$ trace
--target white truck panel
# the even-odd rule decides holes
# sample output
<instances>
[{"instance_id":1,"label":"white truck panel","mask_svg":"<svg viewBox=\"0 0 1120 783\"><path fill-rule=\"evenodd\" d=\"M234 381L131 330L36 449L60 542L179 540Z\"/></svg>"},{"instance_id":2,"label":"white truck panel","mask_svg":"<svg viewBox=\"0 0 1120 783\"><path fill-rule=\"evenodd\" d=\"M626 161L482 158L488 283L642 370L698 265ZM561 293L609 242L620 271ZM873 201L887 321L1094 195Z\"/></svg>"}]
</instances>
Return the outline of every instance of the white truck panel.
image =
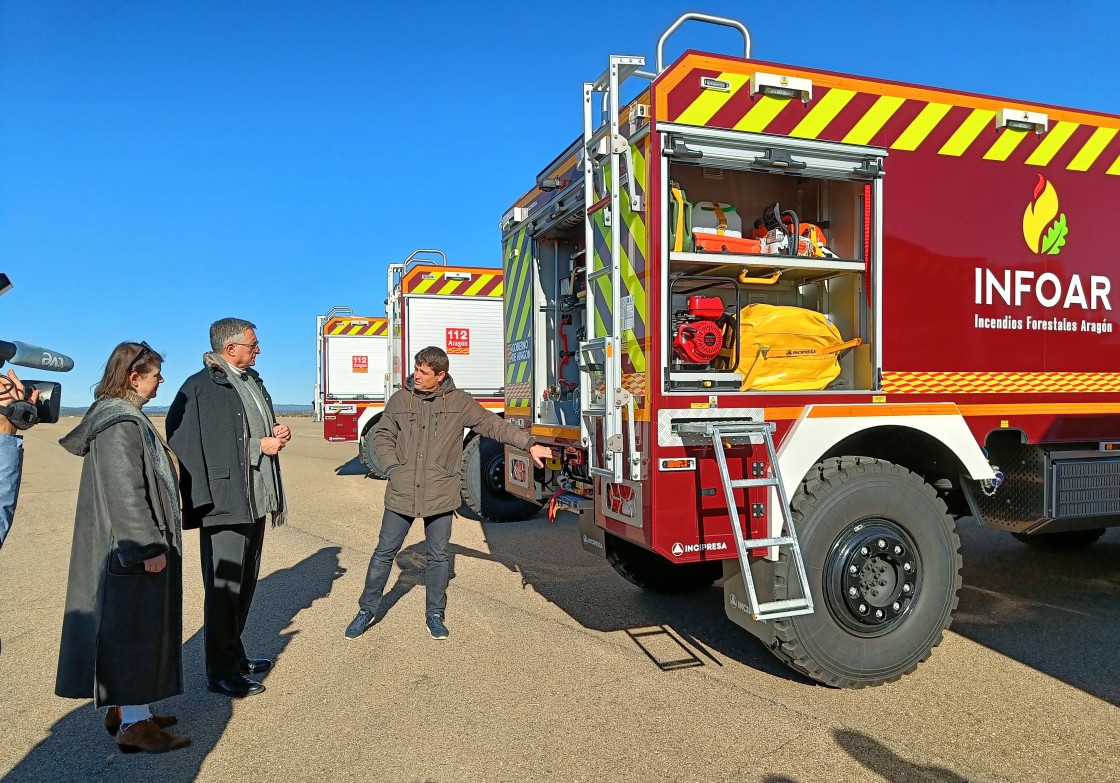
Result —
<instances>
[{"instance_id":1,"label":"white truck panel","mask_svg":"<svg viewBox=\"0 0 1120 783\"><path fill-rule=\"evenodd\" d=\"M336 399L383 399L385 394L385 379L387 355L387 336L369 336L329 335L325 339L325 366L326 374L324 394L328 397ZM365 372L355 371L362 362L355 366L354 357L364 358Z\"/></svg>"},{"instance_id":2,"label":"white truck panel","mask_svg":"<svg viewBox=\"0 0 1120 783\"><path fill-rule=\"evenodd\" d=\"M406 332L410 357L406 373L411 372L411 357L423 347L436 346L448 351L450 363L450 374L458 388L473 394L483 396L494 395L504 384L505 361L504 357L503 304L501 298L485 297L459 299L446 297L409 297L406 306Z\"/></svg>"}]
</instances>

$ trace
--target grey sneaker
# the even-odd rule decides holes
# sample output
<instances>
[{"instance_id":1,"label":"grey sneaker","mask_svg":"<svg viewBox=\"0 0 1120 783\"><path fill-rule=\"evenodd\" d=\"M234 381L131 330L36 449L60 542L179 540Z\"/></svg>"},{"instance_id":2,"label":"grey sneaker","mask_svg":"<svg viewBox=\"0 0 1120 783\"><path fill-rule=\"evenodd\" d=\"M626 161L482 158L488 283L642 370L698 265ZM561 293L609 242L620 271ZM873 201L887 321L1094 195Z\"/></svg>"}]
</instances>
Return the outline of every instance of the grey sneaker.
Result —
<instances>
[{"instance_id":1,"label":"grey sneaker","mask_svg":"<svg viewBox=\"0 0 1120 783\"><path fill-rule=\"evenodd\" d=\"M437 613L431 613L426 616L426 624L432 638L439 640L447 639L449 636L449 631L444 623L443 617Z\"/></svg>"},{"instance_id":2,"label":"grey sneaker","mask_svg":"<svg viewBox=\"0 0 1120 783\"><path fill-rule=\"evenodd\" d=\"M362 608L356 615L345 630L345 637L351 640L356 639L362 635L365 631L375 623L375 617L373 612Z\"/></svg>"}]
</instances>

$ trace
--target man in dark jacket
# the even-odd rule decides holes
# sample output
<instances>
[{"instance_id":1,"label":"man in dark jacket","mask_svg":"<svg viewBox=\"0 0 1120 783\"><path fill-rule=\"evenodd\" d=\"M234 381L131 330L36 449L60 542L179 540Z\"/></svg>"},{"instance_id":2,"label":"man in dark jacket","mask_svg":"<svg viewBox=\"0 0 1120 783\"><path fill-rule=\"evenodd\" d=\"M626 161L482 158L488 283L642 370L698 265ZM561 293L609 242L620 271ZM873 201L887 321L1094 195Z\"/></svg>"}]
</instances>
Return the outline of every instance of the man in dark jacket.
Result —
<instances>
[{"instance_id":1,"label":"man in dark jacket","mask_svg":"<svg viewBox=\"0 0 1120 783\"><path fill-rule=\"evenodd\" d=\"M389 398L373 436L374 450L388 477L379 541L369 564L364 592L359 601L360 610L344 632L347 639L356 639L375 622L377 610L394 560L414 519L423 518L427 545L426 594L426 625L434 639L446 639L450 634L444 623L449 567L447 549L450 537L452 513L462 505L459 474L463 447L463 432L467 427L486 437L529 451L539 467L552 451L546 446L534 445L530 436L484 408L467 393L457 389L448 373L449 363L446 352L436 347L425 348L416 354L414 371L402 388Z\"/></svg>"},{"instance_id":2,"label":"man in dark jacket","mask_svg":"<svg viewBox=\"0 0 1120 783\"><path fill-rule=\"evenodd\" d=\"M213 351L204 355L204 368L186 380L168 411L167 440L181 462L180 480L185 529L200 528L200 545L205 594L204 617L206 670L209 690L235 697L251 695L265 690L260 682L247 676L270 671L273 661L248 658L241 639L258 578L266 515L271 517L273 526L284 523L285 505L278 455L291 438L288 427L276 423L272 401L253 365L260 350L253 323L231 317L214 322L209 331Z\"/></svg>"}]
</instances>

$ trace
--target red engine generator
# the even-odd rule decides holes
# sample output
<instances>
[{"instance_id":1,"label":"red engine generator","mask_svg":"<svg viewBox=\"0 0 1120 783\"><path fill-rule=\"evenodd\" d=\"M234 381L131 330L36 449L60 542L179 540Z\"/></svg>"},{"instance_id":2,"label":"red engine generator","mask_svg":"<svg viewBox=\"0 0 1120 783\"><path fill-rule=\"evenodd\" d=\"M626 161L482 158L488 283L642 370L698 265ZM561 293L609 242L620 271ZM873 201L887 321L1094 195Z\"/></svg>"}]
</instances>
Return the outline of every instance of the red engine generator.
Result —
<instances>
[{"instance_id":1,"label":"red engine generator","mask_svg":"<svg viewBox=\"0 0 1120 783\"><path fill-rule=\"evenodd\" d=\"M723 329L722 324L725 314L725 307L721 298L715 297L691 296L687 302L687 310L679 312L674 316L675 334L673 345L674 352L681 361L690 364L708 365L718 356L723 346Z\"/></svg>"}]
</instances>

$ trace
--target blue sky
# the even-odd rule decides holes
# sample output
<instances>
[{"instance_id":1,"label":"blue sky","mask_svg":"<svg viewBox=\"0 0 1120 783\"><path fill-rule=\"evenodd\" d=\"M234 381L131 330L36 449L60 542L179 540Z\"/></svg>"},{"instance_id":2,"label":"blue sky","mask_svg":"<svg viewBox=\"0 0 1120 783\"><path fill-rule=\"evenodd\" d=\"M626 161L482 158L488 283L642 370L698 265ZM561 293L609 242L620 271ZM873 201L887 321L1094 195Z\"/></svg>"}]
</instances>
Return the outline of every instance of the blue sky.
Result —
<instances>
[{"instance_id":1,"label":"blue sky","mask_svg":"<svg viewBox=\"0 0 1120 783\"><path fill-rule=\"evenodd\" d=\"M499 265L498 218L580 131L580 85L603 71L609 54L645 54L652 65L657 39L681 13L694 10L739 19L752 31L754 58L1098 111L1120 112L1116 41L1120 11L1107 2L767 3L647 1L639 4L494 2L242 2L195 0L189 2L0 0L0 266L16 287L0 300L0 339L40 343L73 356L78 367L67 375L42 375L65 383L64 404L87 405L108 352L120 340L146 340L166 355L164 391L155 403L167 405L181 381L199 367L211 321L230 314L257 322L263 351L257 363L277 403L310 404L315 380L315 316L343 304L364 315L383 315L385 267L419 247L443 248L452 264ZM690 23L668 42L669 60L688 48L734 53L742 46L731 32Z\"/></svg>"}]
</instances>

